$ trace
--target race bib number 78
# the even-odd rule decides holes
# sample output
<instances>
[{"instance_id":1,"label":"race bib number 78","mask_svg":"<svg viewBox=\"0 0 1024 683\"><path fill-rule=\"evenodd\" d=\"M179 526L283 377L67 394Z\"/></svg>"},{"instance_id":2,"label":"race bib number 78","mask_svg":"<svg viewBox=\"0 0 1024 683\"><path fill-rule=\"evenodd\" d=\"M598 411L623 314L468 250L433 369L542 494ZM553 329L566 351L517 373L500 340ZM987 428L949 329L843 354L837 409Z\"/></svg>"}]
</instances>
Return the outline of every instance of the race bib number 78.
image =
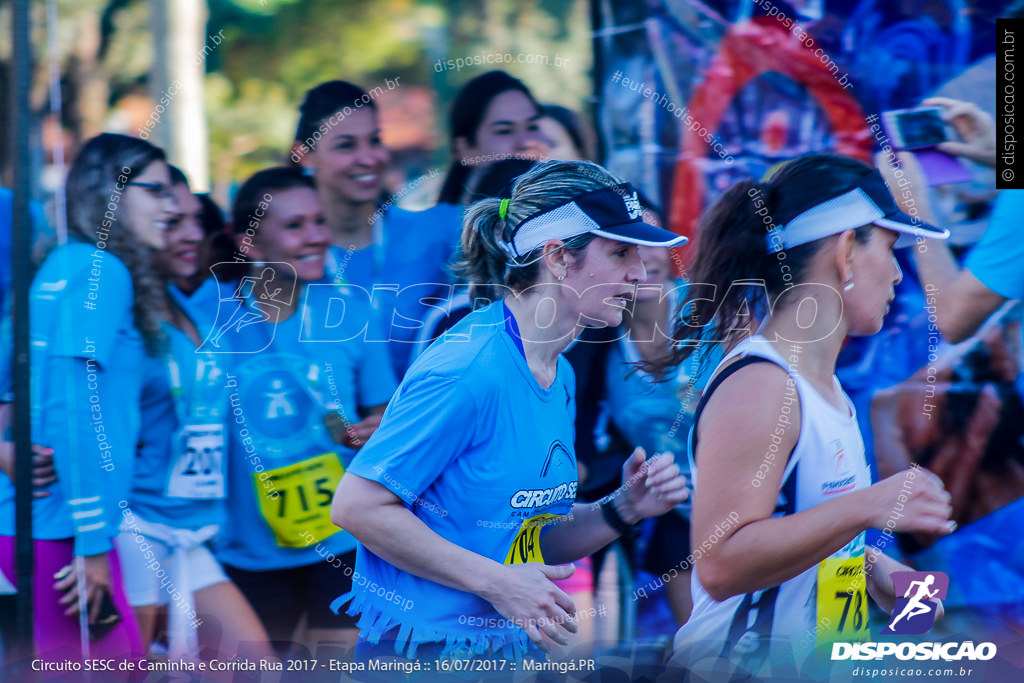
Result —
<instances>
[{"instance_id":1,"label":"race bib number 78","mask_svg":"<svg viewBox=\"0 0 1024 683\"><path fill-rule=\"evenodd\" d=\"M845 641L856 641L867 640L869 636L868 621L868 607L863 556L852 558L828 558L819 563L817 589L817 643L825 644L840 640Z\"/></svg>"}]
</instances>

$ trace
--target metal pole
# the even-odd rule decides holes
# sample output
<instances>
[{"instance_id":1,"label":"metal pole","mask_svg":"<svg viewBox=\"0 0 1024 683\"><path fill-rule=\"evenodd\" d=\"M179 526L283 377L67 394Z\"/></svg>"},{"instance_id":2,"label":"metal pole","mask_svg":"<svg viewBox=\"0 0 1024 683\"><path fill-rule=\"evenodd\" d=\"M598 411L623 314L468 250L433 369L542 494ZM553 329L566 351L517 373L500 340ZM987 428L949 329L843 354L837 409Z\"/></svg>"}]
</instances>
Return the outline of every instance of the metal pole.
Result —
<instances>
[{"instance_id":1,"label":"metal pole","mask_svg":"<svg viewBox=\"0 0 1024 683\"><path fill-rule=\"evenodd\" d=\"M601 32L604 27L602 7L603 0L590 0L589 6L592 36L591 45L593 56L592 82L593 92L590 104L595 133L595 159L602 164L607 163L607 143L603 134L603 129L601 113L604 106L603 97L603 81L606 76L605 71L605 52L606 44Z\"/></svg>"},{"instance_id":2,"label":"metal pole","mask_svg":"<svg viewBox=\"0 0 1024 683\"><path fill-rule=\"evenodd\" d=\"M15 396L13 422L13 433L15 448L16 536L15 540L17 600L16 633L19 640L18 648L23 656L32 653L33 633L33 572L34 566L32 528L32 447L30 417L29 311L30 265L33 233L29 209L31 190L29 143L31 128L29 97L31 82L31 49L29 29L30 0L12 0L12 45L10 107L12 122L10 133L13 169L12 263L13 319L13 344L12 377Z\"/></svg>"}]
</instances>

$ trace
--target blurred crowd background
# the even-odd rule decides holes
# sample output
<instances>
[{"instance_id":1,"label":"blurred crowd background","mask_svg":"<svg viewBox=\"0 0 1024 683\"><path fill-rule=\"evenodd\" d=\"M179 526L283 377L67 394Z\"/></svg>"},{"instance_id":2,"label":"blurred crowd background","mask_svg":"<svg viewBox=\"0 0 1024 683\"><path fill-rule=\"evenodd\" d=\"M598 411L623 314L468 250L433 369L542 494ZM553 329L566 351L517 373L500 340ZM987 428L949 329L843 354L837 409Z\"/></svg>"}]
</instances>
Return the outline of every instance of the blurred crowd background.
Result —
<instances>
[{"instance_id":1,"label":"blurred crowd background","mask_svg":"<svg viewBox=\"0 0 1024 683\"><path fill-rule=\"evenodd\" d=\"M740 177L760 177L781 162L808 151L836 151L870 163L886 143L871 130L871 116L937 95L973 103L993 115L996 107L995 18L1020 15L1020 3L991 0L655 0L417 1L405 0L62 0L33 3L34 85L30 96L33 124L30 159L12 159L7 139L0 140L0 178L9 186L12 164L27 164L32 169L37 255L55 241L55 197L64 169L86 140L103 131L143 137L163 149L208 203L210 239L233 235L227 212L242 182L260 169L290 163L300 101L318 83L342 79L374 92L383 145L391 152L379 203L416 211L435 206L451 162L458 163L449 111L460 88L474 76L499 68L524 82L538 103L550 106L537 156L550 157L563 137L578 157L596 160L641 189L666 226L699 241L695 221L715 197ZM914 261L907 250L898 254L904 277L881 334L848 342L840 360L840 380L855 403L875 477L881 478L916 461L941 475L954 498L959 531L941 540L901 537L893 553L950 575L949 618L938 627L951 635L994 626L1024 634L1024 428L1020 306L1010 301L976 334L959 343L929 341L935 330ZM656 400L617 404L604 370L628 360L611 344L576 351L581 416L577 434L582 496L599 497L634 444L679 448L677 435ZM658 555L676 532L651 523L639 541L618 544L595 564L591 589L607 613L604 636L610 641L667 640L688 613L681 581L635 593L687 554ZM986 231L996 195L994 170L968 162L970 180L927 190L939 224L952 230L953 253L961 261ZM0 272L9 287L9 193L0 196ZM667 280L685 276L690 246L672 253L657 272ZM796 44L780 15L804 27L811 43ZM926 415L919 410L926 391L935 409ZM684 377L673 389L677 402L688 388ZM499 155L471 163L483 167L506 159ZM0 129L8 129L10 111L0 109ZM0 58L9 63L12 47L3 40ZM9 9L0 5L0 25L9 23ZM517 173L505 166L494 184ZM977 457L961 458L969 443Z\"/></svg>"}]
</instances>

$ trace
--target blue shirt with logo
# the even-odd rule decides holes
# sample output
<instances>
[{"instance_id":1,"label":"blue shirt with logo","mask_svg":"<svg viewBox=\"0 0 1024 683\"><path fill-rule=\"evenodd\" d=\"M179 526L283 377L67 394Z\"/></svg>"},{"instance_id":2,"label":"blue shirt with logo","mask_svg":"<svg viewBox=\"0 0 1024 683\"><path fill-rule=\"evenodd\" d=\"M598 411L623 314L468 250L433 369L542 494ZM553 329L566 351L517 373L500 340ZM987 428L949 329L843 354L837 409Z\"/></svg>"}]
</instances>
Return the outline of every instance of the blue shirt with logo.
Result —
<instances>
[{"instance_id":1,"label":"blue shirt with logo","mask_svg":"<svg viewBox=\"0 0 1024 683\"><path fill-rule=\"evenodd\" d=\"M379 339L387 341L396 377L401 377L407 369L412 348L430 306L430 297L447 297L451 292L451 278L446 268L458 243L461 227L462 207L444 204L422 212L414 212L392 207L383 216L383 228L371 246L356 251L330 246L325 281L354 285L353 294L362 297L378 311L382 324Z\"/></svg>"},{"instance_id":2,"label":"blue shirt with logo","mask_svg":"<svg viewBox=\"0 0 1024 683\"><path fill-rule=\"evenodd\" d=\"M537 530L570 512L577 489L577 467L573 444L575 378L568 362L560 356L555 380L547 390L539 386L513 336L506 331L505 304L498 302L468 315L415 361L392 400L379 429L351 463L349 472L383 485L404 501L409 510L442 538L498 562L522 561L522 553L540 551L521 531L528 519ZM375 644L390 628L400 628L396 648L413 658L420 643L447 643L447 650L466 647L479 654L491 649L519 659L527 648L526 632L506 621L490 603L477 595L449 588L397 568L360 546L352 592L334 601L337 610L350 598L349 614L362 614L358 625L363 639Z\"/></svg>"},{"instance_id":3,"label":"blue shirt with logo","mask_svg":"<svg viewBox=\"0 0 1024 683\"><path fill-rule=\"evenodd\" d=\"M47 488L51 496L33 499L34 538L51 540L74 538L76 555L95 555L110 550L121 518L120 503L129 497L140 425L139 407L144 344L132 321L133 290L131 277L124 263L107 250L82 242L70 242L51 253L35 276L30 293L33 442L53 448L58 481ZM6 475L0 475L0 534L13 535L13 487Z\"/></svg>"},{"instance_id":4,"label":"blue shirt with logo","mask_svg":"<svg viewBox=\"0 0 1024 683\"><path fill-rule=\"evenodd\" d=\"M278 283L285 291L282 297L299 296L299 308L284 321L276 322L251 304L251 298L241 302L236 284L206 285L192 297L196 304L218 311L218 319L200 350L224 351L228 396L228 516L215 547L223 562L251 571L296 567L322 561L317 549L337 555L355 548L354 538L332 526L329 535L314 542L307 541L315 531L313 519L327 519L333 486L313 471L325 471L325 461L347 463L353 452L334 441L324 418L330 413L351 424L361 421L358 409L387 403L396 387L385 344L366 340L378 323L368 304L352 294L351 288L325 284L303 285L290 292L288 283ZM292 532L291 545L279 534L280 528Z\"/></svg>"}]
</instances>

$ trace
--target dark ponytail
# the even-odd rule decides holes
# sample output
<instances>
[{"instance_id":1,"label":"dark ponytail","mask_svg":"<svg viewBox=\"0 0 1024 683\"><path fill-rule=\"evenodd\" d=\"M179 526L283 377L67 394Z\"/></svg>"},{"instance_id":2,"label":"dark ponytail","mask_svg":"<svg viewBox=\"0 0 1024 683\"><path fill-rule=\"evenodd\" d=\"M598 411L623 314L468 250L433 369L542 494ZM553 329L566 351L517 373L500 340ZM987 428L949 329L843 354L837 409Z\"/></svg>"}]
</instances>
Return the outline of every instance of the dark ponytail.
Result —
<instances>
[{"instance_id":1,"label":"dark ponytail","mask_svg":"<svg viewBox=\"0 0 1024 683\"><path fill-rule=\"evenodd\" d=\"M472 169L467 165L462 163L461 160L456 160L451 163L439 194L438 201L439 204L448 204L459 205L464 192L465 192Z\"/></svg>"},{"instance_id":2,"label":"dark ponytail","mask_svg":"<svg viewBox=\"0 0 1024 683\"><path fill-rule=\"evenodd\" d=\"M793 286L803 283L810 263L829 237L773 253L769 252L767 238L772 227L780 228L808 208L808 195L824 199L846 191L872 170L867 165L854 159L832 154L815 153L804 155L784 165L765 182L741 181L729 188L702 217L699 227L697 247L692 261L691 282L675 323L673 333L675 348L668 366L681 364L708 336L728 348L753 333L760 322ZM872 229L871 225L858 228L854 233L858 242L867 242Z\"/></svg>"},{"instance_id":3,"label":"dark ponytail","mask_svg":"<svg viewBox=\"0 0 1024 683\"><path fill-rule=\"evenodd\" d=\"M130 273L134 297L132 309L134 327L138 330L150 355L159 356L166 348L166 338L162 330L165 301L165 284L153 264L153 250L139 240L130 221L130 216L120 201L126 183L133 180L155 162L165 162L164 152L145 140L120 134L104 133L89 139L78 153L69 169L65 185L69 234L91 244L105 243L103 248L121 260Z\"/></svg>"}]
</instances>

